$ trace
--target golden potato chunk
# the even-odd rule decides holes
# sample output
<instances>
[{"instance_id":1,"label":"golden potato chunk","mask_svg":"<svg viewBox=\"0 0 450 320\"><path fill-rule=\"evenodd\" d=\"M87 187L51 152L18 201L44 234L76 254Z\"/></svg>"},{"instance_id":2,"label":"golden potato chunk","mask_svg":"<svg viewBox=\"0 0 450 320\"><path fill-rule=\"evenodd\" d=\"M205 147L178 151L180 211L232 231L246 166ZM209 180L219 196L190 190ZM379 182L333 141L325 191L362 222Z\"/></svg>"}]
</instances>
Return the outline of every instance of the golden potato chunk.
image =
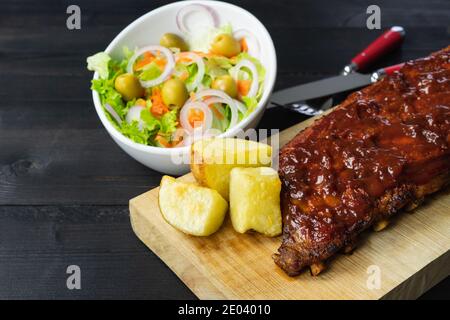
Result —
<instances>
[{"instance_id":1,"label":"golden potato chunk","mask_svg":"<svg viewBox=\"0 0 450 320\"><path fill-rule=\"evenodd\" d=\"M230 176L230 214L233 226L237 232L244 233L251 229L268 236L276 236L280 234L282 230L282 222L280 206L280 198L281 182L276 171L274 169L266 167L258 168L232 168Z\"/></svg>"},{"instance_id":2,"label":"golden potato chunk","mask_svg":"<svg viewBox=\"0 0 450 320\"><path fill-rule=\"evenodd\" d=\"M216 190L227 200L229 199L229 178L231 169L238 167L254 167L271 166L271 161L272 149L269 145L248 140L229 138L214 138L200 140L194 143L191 147L191 170L195 178L201 185L209 187Z\"/></svg>"},{"instance_id":3,"label":"golden potato chunk","mask_svg":"<svg viewBox=\"0 0 450 320\"><path fill-rule=\"evenodd\" d=\"M217 191L192 184L179 182L175 179L168 176L164 176L161 181L159 193L159 206L163 217L170 225L183 232L191 235L200 236L206 236L210 235L218 230L222 224L228 208L228 204Z\"/></svg>"}]
</instances>

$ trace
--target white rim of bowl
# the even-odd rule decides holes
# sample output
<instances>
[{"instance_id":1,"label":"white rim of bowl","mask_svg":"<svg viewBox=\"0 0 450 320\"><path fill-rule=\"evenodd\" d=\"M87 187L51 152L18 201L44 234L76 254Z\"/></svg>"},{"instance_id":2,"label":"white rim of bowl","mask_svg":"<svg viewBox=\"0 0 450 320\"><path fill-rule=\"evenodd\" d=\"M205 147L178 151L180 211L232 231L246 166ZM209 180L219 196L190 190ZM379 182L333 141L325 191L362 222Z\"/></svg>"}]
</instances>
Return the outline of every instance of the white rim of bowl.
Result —
<instances>
[{"instance_id":1,"label":"white rim of bowl","mask_svg":"<svg viewBox=\"0 0 450 320\"><path fill-rule=\"evenodd\" d=\"M250 12L236 5L219 1L180 1L157 8L143 15L135 20L122 30L111 42L104 51L109 54L119 41L126 36L126 34L143 20L150 16L156 15L162 11L166 10L172 7L177 7L182 5L186 5L190 3L195 3L212 6L219 6L230 7L241 11L251 19L255 20L259 25L263 32L263 36L268 39L269 44L272 48L273 55L272 59L273 69L269 70L270 74L266 74L266 80L264 84L264 92L255 110L247 117L240 122L233 128L217 136L218 137L233 137L237 132L243 128L253 120L262 108L265 108L272 93L276 78L277 66L277 62L276 53L273 41L269 33L263 24ZM103 125L110 135L117 139L124 144L129 145L141 151L148 151L153 153L162 154L184 153L190 149L190 146L177 147L173 148L167 148L151 146L137 143L126 137L114 127L106 117L98 93L92 89L92 94L96 111ZM94 72L93 80L98 78L97 72Z\"/></svg>"}]
</instances>

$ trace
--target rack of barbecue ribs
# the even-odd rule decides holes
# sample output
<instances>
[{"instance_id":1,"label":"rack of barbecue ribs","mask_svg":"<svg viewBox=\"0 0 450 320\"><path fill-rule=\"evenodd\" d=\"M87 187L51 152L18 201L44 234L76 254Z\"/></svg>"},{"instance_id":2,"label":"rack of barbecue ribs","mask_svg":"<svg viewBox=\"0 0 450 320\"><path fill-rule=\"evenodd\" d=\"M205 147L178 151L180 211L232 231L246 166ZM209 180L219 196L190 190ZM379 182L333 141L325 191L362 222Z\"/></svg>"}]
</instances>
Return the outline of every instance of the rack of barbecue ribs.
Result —
<instances>
[{"instance_id":1,"label":"rack of barbecue ribs","mask_svg":"<svg viewBox=\"0 0 450 320\"><path fill-rule=\"evenodd\" d=\"M351 251L359 234L370 227L379 230L384 228L392 215L401 210L410 210L418 206L426 196L443 188L450 181L450 46L427 57L406 63L400 71L372 85L352 94L331 113L317 120L313 125L301 132L280 151L280 175L282 182L281 204L283 215L283 237L282 244L274 256L275 263L290 276L298 275L305 267L309 267L312 274L317 276L325 267L325 262L339 251Z\"/></svg>"}]
</instances>

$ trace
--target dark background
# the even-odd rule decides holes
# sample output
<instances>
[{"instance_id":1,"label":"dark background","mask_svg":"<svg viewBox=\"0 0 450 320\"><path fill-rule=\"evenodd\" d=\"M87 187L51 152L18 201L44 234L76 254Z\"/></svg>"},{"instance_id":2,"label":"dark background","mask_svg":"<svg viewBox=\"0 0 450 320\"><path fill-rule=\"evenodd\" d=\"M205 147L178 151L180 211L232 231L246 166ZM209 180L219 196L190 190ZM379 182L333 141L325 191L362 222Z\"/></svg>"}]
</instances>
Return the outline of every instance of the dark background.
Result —
<instances>
[{"instance_id":1,"label":"dark background","mask_svg":"<svg viewBox=\"0 0 450 320\"><path fill-rule=\"evenodd\" d=\"M0 298L160 298L196 298L163 263L134 236L129 224L128 200L158 185L161 175L141 165L121 151L104 130L95 112L89 88L91 75L85 68L86 57L105 48L118 32L135 19L166 2L149 0L58 1L2 0L0 6ZM251 11L265 24L272 36L277 49L279 68L276 89L336 74L357 53L382 32L365 29L366 8L375 1L318 1L249 0L233 2ZM402 48L381 61L375 68L426 55L450 44L450 0L420 1L416 0L384 1L376 0L381 9L382 29L401 24L408 32ZM282 129L300 121L303 117L285 111L271 109L265 115L260 127ZM69 31L66 27L66 7L77 3L82 9L82 30ZM82 290L66 290L66 267L72 264L81 266ZM426 294L422 298L450 298L450 277Z\"/></svg>"}]
</instances>

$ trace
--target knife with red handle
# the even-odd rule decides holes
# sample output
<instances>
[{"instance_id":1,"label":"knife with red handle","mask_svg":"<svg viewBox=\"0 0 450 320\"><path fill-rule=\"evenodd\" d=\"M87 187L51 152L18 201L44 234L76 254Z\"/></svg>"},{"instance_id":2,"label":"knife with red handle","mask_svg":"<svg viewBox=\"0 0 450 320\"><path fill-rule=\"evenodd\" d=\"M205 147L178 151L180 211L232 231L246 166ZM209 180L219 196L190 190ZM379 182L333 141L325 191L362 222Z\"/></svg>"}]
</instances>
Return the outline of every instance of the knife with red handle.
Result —
<instances>
[{"instance_id":1,"label":"knife with red handle","mask_svg":"<svg viewBox=\"0 0 450 320\"><path fill-rule=\"evenodd\" d=\"M305 105L305 101L317 98L329 96L338 93L360 88L368 85L377 81L384 76L392 74L396 71L400 70L404 64L402 63L396 65L380 69L373 73L369 74L364 74L356 72L353 72L347 75L340 75L300 85L275 92L271 97L271 101L274 105L283 106L290 108L297 104L301 104Z\"/></svg>"},{"instance_id":2,"label":"knife with red handle","mask_svg":"<svg viewBox=\"0 0 450 320\"><path fill-rule=\"evenodd\" d=\"M328 99L331 103L316 107L311 106L308 101L318 98L322 98L343 92L360 88L370 84L376 81L382 77L393 73L401 68L402 64L380 69L371 74L363 74L355 71L362 70L395 48L400 45L405 35L405 31L402 27L394 26L385 32L351 60L351 63L346 66L340 75L300 85L275 92L271 97L271 104L267 107L280 106L302 113L309 115L318 114L332 105L332 100Z\"/></svg>"},{"instance_id":3,"label":"knife with red handle","mask_svg":"<svg viewBox=\"0 0 450 320\"><path fill-rule=\"evenodd\" d=\"M393 50L399 46L403 40L405 35L405 31L403 27L399 26L394 26L385 32L351 60L351 63L345 66L342 72L344 75L348 74L352 72L364 70L370 65L380 58Z\"/></svg>"},{"instance_id":4,"label":"knife with red handle","mask_svg":"<svg viewBox=\"0 0 450 320\"><path fill-rule=\"evenodd\" d=\"M377 81L381 78L387 75L391 75L395 73L395 72L399 70L403 67L405 63L398 63L400 64L393 65L388 67L382 68L372 73L371 78L371 82L373 83Z\"/></svg>"}]
</instances>

